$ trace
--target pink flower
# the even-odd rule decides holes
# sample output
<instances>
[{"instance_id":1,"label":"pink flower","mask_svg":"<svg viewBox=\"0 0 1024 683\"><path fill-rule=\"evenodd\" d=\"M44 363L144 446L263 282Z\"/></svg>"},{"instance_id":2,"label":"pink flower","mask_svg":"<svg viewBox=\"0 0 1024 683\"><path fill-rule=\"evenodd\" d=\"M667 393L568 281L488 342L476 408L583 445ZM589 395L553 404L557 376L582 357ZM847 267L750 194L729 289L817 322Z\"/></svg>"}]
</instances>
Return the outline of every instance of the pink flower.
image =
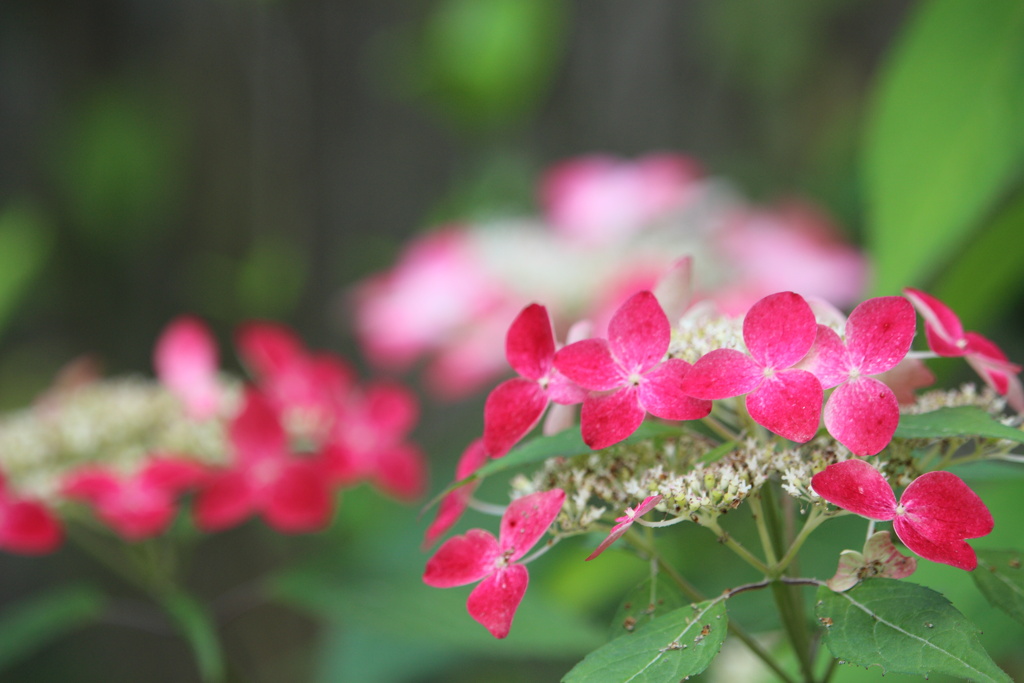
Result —
<instances>
[{"instance_id":1,"label":"pink flower","mask_svg":"<svg viewBox=\"0 0 1024 683\"><path fill-rule=\"evenodd\" d=\"M352 390L340 404L338 419L321 453L321 460L329 477L337 484L348 486L365 479L371 481L388 494L401 500L410 501L421 496L426 486L427 470L423 455L419 448L405 440L418 418L419 409L415 396L406 388L397 384L381 382L368 387L365 391Z\"/></svg>"},{"instance_id":2,"label":"pink flower","mask_svg":"<svg viewBox=\"0 0 1024 683\"><path fill-rule=\"evenodd\" d=\"M880 521L892 520L895 533L910 550L927 559L972 571L977 564L975 552L963 539L983 536L991 532L993 525L992 515L979 497L957 476L945 471L934 471L921 475L906 488L898 504L891 488L882 475L865 461L853 459L834 464L812 477L811 488L825 500L861 516Z\"/></svg>"},{"instance_id":3,"label":"pink flower","mask_svg":"<svg viewBox=\"0 0 1024 683\"><path fill-rule=\"evenodd\" d=\"M234 464L210 476L198 493L194 511L198 526L207 531L216 531L236 525L253 513L260 513L271 527L286 533L314 531L325 527L329 521L333 507L332 493L326 475L318 459L291 454L288 439L277 414L265 396L254 388L247 388L242 409L229 426L229 437L234 453Z\"/></svg>"},{"instance_id":4,"label":"pink flower","mask_svg":"<svg viewBox=\"0 0 1024 683\"><path fill-rule=\"evenodd\" d=\"M656 506L662 499L662 495L656 495L645 498L635 509L631 508L626 508L624 515L616 519L617 524L613 526L607 538L602 541L599 545L586 559L588 561L597 557L606 549L625 534L631 526L634 521L645 514Z\"/></svg>"},{"instance_id":5,"label":"pink flower","mask_svg":"<svg viewBox=\"0 0 1024 683\"><path fill-rule=\"evenodd\" d=\"M99 518L128 540L135 541L162 533L172 521L176 511L176 499L179 494L200 482L206 474L206 468L197 462L180 458L156 456L152 458L134 476L120 477L108 468L97 466L80 468L66 477L61 491L68 498L83 501L94 507Z\"/></svg>"},{"instance_id":6,"label":"pink flower","mask_svg":"<svg viewBox=\"0 0 1024 683\"><path fill-rule=\"evenodd\" d=\"M825 406L824 421L830 434L857 455L874 455L881 451L891 440L899 421L899 405L893 391L882 382L867 376L883 373L895 367L908 353L915 331L915 316L911 304L902 297L882 297L867 300L856 307L848 318L845 328L845 342L830 328L819 324L814 345L807 357L800 365L817 376L824 388L836 387Z\"/></svg>"},{"instance_id":7,"label":"pink flower","mask_svg":"<svg viewBox=\"0 0 1024 683\"><path fill-rule=\"evenodd\" d=\"M34 555L45 554L53 551L63 542L63 532L57 519L53 514L42 502L18 495L10 491L0 474L0 549L23 555Z\"/></svg>"},{"instance_id":8,"label":"pink flower","mask_svg":"<svg viewBox=\"0 0 1024 683\"><path fill-rule=\"evenodd\" d=\"M554 366L555 340L551 322L546 307L532 303L521 311L509 328L506 340L506 355L509 363L520 376L501 383L487 397L484 412L484 443L490 457L501 457L536 425L551 401L565 405L582 402L585 392L567 379Z\"/></svg>"},{"instance_id":9,"label":"pink flower","mask_svg":"<svg viewBox=\"0 0 1024 683\"><path fill-rule=\"evenodd\" d=\"M423 578L427 585L441 588L454 587L481 581L468 596L467 606L470 615L497 638L507 637L515 612L528 586L528 572L523 564L517 563L540 539L560 512L565 496L564 490L555 489L525 496L512 502L502 517L498 539L482 529L471 529L466 534L449 538L427 563Z\"/></svg>"},{"instance_id":10,"label":"pink flower","mask_svg":"<svg viewBox=\"0 0 1024 683\"><path fill-rule=\"evenodd\" d=\"M196 419L207 419L217 413L221 400L221 389L217 381L218 361L216 343L207 327L199 319L189 316L183 316L172 321L160 336L154 352L154 364L157 376L168 389L182 400L189 415Z\"/></svg>"},{"instance_id":11,"label":"pink flower","mask_svg":"<svg viewBox=\"0 0 1024 683\"><path fill-rule=\"evenodd\" d=\"M624 241L659 217L678 207L695 194L696 182L702 174L699 166L692 160L678 155L658 154L647 156L632 162L596 155L569 160L552 167L542 180L541 197L550 221L559 232L575 240L589 244L605 244Z\"/></svg>"},{"instance_id":12,"label":"pink flower","mask_svg":"<svg viewBox=\"0 0 1024 683\"><path fill-rule=\"evenodd\" d=\"M685 420L705 417L710 411L712 402L691 397L682 391L681 384L691 365L680 359L663 359L669 347L671 333L668 319L651 291L642 291L629 298L610 319L608 339L587 339L568 345L555 354L555 367L569 379L590 392L583 401L581 412L581 430L584 442L593 449L603 448L625 439L637 429L647 413L669 420Z\"/></svg>"},{"instance_id":13,"label":"pink flower","mask_svg":"<svg viewBox=\"0 0 1024 683\"><path fill-rule=\"evenodd\" d=\"M424 541L424 548L430 546L456 523L463 513L476 486L476 482L463 485L453 490L442 498L435 519L425 532ZM485 463L487 455L482 438L478 438L473 441L462 454L456 468L455 479L460 481L471 475Z\"/></svg>"},{"instance_id":14,"label":"pink flower","mask_svg":"<svg viewBox=\"0 0 1024 683\"><path fill-rule=\"evenodd\" d=\"M900 579L912 575L916 569L917 563L915 558L902 555L895 547L888 531L877 531L868 538L862 552L847 550L841 552L836 574L826 582L829 588L836 592L845 592L864 579L878 577Z\"/></svg>"},{"instance_id":15,"label":"pink flower","mask_svg":"<svg viewBox=\"0 0 1024 683\"><path fill-rule=\"evenodd\" d=\"M771 431L794 441L805 442L814 436L819 426L823 394L821 382L809 371L792 367L806 355L815 341L817 325L813 311L803 298L792 292L781 292L764 298L753 305L744 318L743 336L750 355L731 349L713 350L699 359L683 380L682 388L687 394L704 399L721 399L746 394L746 408L754 420Z\"/></svg>"},{"instance_id":16,"label":"pink flower","mask_svg":"<svg viewBox=\"0 0 1024 683\"><path fill-rule=\"evenodd\" d=\"M1019 412L1024 412L1024 389L1018 376L1022 368L1010 362L1004 353L992 342L978 333L965 331L959 318L950 308L936 298L921 291L908 288L903 291L925 321L926 336L930 349L940 356L951 357L964 357L984 381L1001 395L1006 396L1009 404Z\"/></svg>"}]
</instances>

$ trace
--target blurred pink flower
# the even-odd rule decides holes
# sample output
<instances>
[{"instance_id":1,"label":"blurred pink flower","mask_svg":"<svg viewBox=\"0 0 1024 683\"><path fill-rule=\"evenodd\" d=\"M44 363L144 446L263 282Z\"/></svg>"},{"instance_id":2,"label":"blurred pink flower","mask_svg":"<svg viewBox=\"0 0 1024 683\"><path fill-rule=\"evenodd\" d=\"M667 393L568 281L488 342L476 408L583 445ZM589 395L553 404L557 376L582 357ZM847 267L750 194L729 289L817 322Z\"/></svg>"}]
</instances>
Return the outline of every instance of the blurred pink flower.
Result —
<instances>
[{"instance_id":1,"label":"blurred pink flower","mask_svg":"<svg viewBox=\"0 0 1024 683\"><path fill-rule=\"evenodd\" d=\"M560 512L566 494L560 488L528 495L513 501L502 517L498 539L482 529L471 529L466 534L449 538L427 562L423 578L427 585L440 588L454 587L482 581L470 594L467 601L467 612L496 638L503 638L508 635L514 615L528 586L528 573L525 566L517 562L539 541Z\"/></svg>"},{"instance_id":2,"label":"blurred pink flower","mask_svg":"<svg viewBox=\"0 0 1024 683\"><path fill-rule=\"evenodd\" d=\"M154 353L154 364L157 377L169 390L181 399L189 415L196 419L206 419L215 415L220 407L222 396L221 388L217 381L218 359L216 343L210 331L202 321L192 316L182 316L171 322L165 329L158 340Z\"/></svg>"},{"instance_id":3,"label":"blurred pink flower","mask_svg":"<svg viewBox=\"0 0 1024 683\"><path fill-rule=\"evenodd\" d=\"M672 154L652 154L631 162L607 156L594 155L567 160L548 169L541 182L541 202L549 219L556 231L567 237L585 244L605 244L625 241L664 214L681 206L694 192L693 185L703 174L699 165L690 158Z\"/></svg>"},{"instance_id":4,"label":"blurred pink flower","mask_svg":"<svg viewBox=\"0 0 1024 683\"><path fill-rule=\"evenodd\" d=\"M811 488L825 500L858 515L880 521L892 520L895 533L909 549L926 559L972 571L977 565L976 555L965 539L987 535L993 528L993 519L985 504L958 476L945 471L932 471L919 476L905 489L898 503L892 489L882 475L865 461L853 459L831 465L812 477Z\"/></svg>"},{"instance_id":5,"label":"blurred pink flower","mask_svg":"<svg viewBox=\"0 0 1024 683\"><path fill-rule=\"evenodd\" d=\"M206 467L197 462L185 458L168 456L152 456L140 470L130 476L120 476L107 467L93 466L79 468L65 477L62 492L67 498L85 502L95 508L97 516L127 540L135 541L160 534L169 526L177 510L177 498L182 492L199 484L206 475Z\"/></svg>"},{"instance_id":6,"label":"blurred pink flower","mask_svg":"<svg viewBox=\"0 0 1024 683\"><path fill-rule=\"evenodd\" d=\"M19 554L28 555L46 554L55 550L63 541L63 531L57 518L46 505L37 500L16 494L10 490L4 478L0 474L0 549Z\"/></svg>"}]
</instances>

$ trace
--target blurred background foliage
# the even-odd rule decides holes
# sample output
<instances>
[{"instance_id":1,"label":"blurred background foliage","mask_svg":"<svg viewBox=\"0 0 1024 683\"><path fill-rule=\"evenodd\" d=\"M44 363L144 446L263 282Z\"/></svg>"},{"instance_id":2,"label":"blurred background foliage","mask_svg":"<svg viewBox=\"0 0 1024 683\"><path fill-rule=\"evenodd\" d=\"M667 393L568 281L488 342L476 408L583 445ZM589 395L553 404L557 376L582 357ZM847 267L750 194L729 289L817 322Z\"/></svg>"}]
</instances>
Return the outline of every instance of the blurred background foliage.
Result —
<instances>
[{"instance_id":1,"label":"blurred background foliage","mask_svg":"<svg viewBox=\"0 0 1024 683\"><path fill-rule=\"evenodd\" d=\"M545 166L571 156L599 151L629 157L659 150L684 152L760 201L800 195L824 205L876 262L875 291L891 295L907 284L929 288L960 312L967 326L992 335L1017 360L1023 359L1024 196L1020 175L1024 144L1024 6L1015 0L866 0L644 0L432 0L428 2L308 0L8 0L0 5L0 406L26 406L67 362L93 353L109 372L149 372L151 344L170 317L190 311L210 320L226 346L237 322L269 316L294 326L310 345L358 358L347 319L345 288L390 264L408 235L440 221L536 210L535 182ZM240 681L553 681L604 638L618 598L646 575L643 563L616 553L583 566L578 546L566 542L547 557L507 642L495 642L464 613L465 592L424 589L419 545L426 519L365 489L347 495L328 533L285 539L253 523L203 542L188 578L217 615ZM0 679L21 681L192 681L198 676L183 644L89 560L68 547L49 559L0 556ZM418 438L431 456L435 492L446 482L462 446L480 431L480 403L426 404ZM1020 630L989 610L964 576L930 564L916 578L945 592L982 627L1003 667L1021 673ZM695 527L665 535L693 576L749 580ZM998 522L988 547L1019 546L1019 482L995 478L978 483ZM829 576L841 542L824 539L803 571ZM881 673L843 667L837 680L877 680ZM757 623L759 608L752 597L729 605ZM502 482L486 482L500 499Z\"/></svg>"}]
</instances>

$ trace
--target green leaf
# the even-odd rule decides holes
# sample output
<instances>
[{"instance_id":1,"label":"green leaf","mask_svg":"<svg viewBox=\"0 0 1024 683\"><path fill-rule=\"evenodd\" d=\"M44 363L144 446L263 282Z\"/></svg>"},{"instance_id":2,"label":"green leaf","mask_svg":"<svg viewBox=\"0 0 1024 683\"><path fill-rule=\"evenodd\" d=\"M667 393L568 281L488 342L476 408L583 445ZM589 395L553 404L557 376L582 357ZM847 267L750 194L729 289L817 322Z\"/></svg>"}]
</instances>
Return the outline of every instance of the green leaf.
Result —
<instances>
[{"instance_id":1,"label":"green leaf","mask_svg":"<svg viewBox=\"0 0 1024 683\"><path fill-rule=\"evenodd\" d=\"M956 407L944 408L922 414L902 415L894 438L926 439L930 438L973 437L1003 439L1024 443L1024 432L1001 423L985 411L975 406L960 406Z\"/></svg>"},{"instance_id":2,"label":"green leaf","mask_svg":"<svg viewBox=\"0 0 1024 683\"><path fill-rule=\"evenodd\" d=\"M1024 148L1024 128L1019 125L1024 108L1024 5L1017 0L935 0L921 4L885 66L868 119L863 159L864 182L868 213L868 238L875 260L876 292L894 293L906 285L920 285L942 265L1016 177Z\"/></svg>"},{"instance_id":3,"label":"green leaf","mask_svg":"<svg viewBox=\"0 0 1024 683\"><path fill-rule=\"evenodd\" d=\"M649 578L632 589L624 598L620 604L610 626L610 637L614 638L634 631L660 616L690 604L689 599L684 596L675 584L662 573L658 573L653 580Z\"/></svg>"},{"instance_id":4,"label":"green leaf","mask_svg":"<svg viewBox=\"0 0 1024 683\"><path fill-rule=\"evenodd\" d=\"M978 629L940 594L925 587L903 581L876 578L867 580L848 592L836 593L822 585L817 592L816 616L825 629L824 642L835 658L866 667L878 665L886 672L917 674L942 673L979 682L1011 682L1011 678L994 663L978 640Z\"/></svg>"},{"instance_id":5,"label":"green leaf","mask_svg":"<svg viewBox=\"0 0 1024 683\"><path fill-rule=\"evenodd\" d=\"M210 682L223 681L225 670L222 651L215 625L204 606L184 592L172 592L160 597L161 601L167 612L175 622L191 646L203 681Z\"/></svg>"},{"instance_id":6,"label":"green leaf","mask_svg":"<svg viewBox=\"0 0 1024 683\"><path fill-rule=\"evenodd\" d=\"M978 558L978 568L971 575L979 589L993 606L1003 611L1020 623L1024 623L1024 570L1021 565L1024 558L1020 552L1011 550L978 550L977 554Z\"/></svg>"},{"instance_id":7,"label":"green leaf","mask_svg":"<svg viewBox=\"0 0 1024 683\"><path fill-rule=\"evenodd\" d=\"M19 203L6 206L0 214L0 328L4 325L33 279L37 276L44 266L53 242L50 226L38 208L28 203Z\"/></svg>"},{"instance_id":8,"label":"green leaf","mask_svg":"<svg viewBox=\"0 0 1024 683\"><path fill-rule=\"evenodd\" d=\"M563 678L564 683L662 683L666 681L677 681L704 671L718 653L726 636L728 623L724 599L717 599L685 607L667 613L639 628L633 633L621 636L592 652Z\"/></svg>"},{"instance_id":9,"label":"green leaf","mask_svg":"<svg viewBox=\"0 0 1024 683\"><path fill-rule=\"evenodd\" d=\"M58 588L7 607L0 616L0 670L4 670L51 642L97 618L106 607L106 598L98 588L87 584L80 584Z\"/></svg>"}]
</instances>

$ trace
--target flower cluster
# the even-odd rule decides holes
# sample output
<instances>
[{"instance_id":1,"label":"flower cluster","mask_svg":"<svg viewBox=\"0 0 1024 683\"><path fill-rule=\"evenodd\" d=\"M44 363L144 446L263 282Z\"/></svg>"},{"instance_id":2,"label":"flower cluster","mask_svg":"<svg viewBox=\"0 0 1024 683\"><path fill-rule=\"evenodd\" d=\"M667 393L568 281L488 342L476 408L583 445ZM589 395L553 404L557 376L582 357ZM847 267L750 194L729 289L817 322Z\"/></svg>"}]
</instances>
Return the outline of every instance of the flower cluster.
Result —
<instances>
[{"instance_id":1,"label":"flower cluster","mask_svg":"<svg viewBox=\"0 0 1024 683\"><path fill-rule=\"evenodd\" d=\"M155 347L154 360L158 381L139 378L107 379L91 377L51 392L33 408L0 418L0 470L5 475L0 493L0 548L19 553L49 552L61 544L63 523L90 508L96 520L130 542L162 534L176 517L183 495L193 498L192 514L199 530L219 532L258 514L274 529L288 533L317 531L331 522L338 489L368 480L390 495L406 501L419 497L425 486L425 464L420 450L406 439L417 418L417 402L409 390L391 383L361 384L346 363L336 356L309 351L291 331L274 323L254 322L240 328L236 347L253 380L245 385L219 372L217 346L207 326L193 317L183 317L170 323Z\"/></svg>"},{"instance_id":2,"label":"flower cluster","mask_svg":"<svg viewBox=\"0 0 1024 683\"><path fill-rule=\"evenodd\" d=\"M517 316L506 336L506 358L519 376L498 385L486 399L483 434L461 460L456 481L466 480L489 458L502 458L538 424L549 403L562 410L580 404L578 423L583 441L593 452L572 458L550 458L533 478L515 479L519 495L528 498L558 491L560 508L543 517L548 525L559 519L555 539L595 529L609 509L620 510L608 535L586 559L593 559L625 534L634 523L657 527L691 520L723 534L716 519L756 495L770 480L826 518L826 502L876 521L892 521L897 537L912 551L925 558L969 570L977 564L973 550L964 540L989 534L993 521L983 502L957 476L945 471L923 471L908 448L890 448L903 413L915 400L915 391L932 380L920 359L964 355L983 379L1014 408L1021 409L1019 371L991 341L964 331L955 315L939 301L917 290L863 301L846 317L826 303L788 290L767 295L753 303L741 318L718 313L711 302L698 300L687 280L689 261L683 260L654 289L635 292L611 315L604 334L557 346L551 320L545 307L532 303ZM914 570L913 560L898 554L885 536L846 560L835 583L847 588L864 576L904 577ZM425 581L434 586L462 585L467 578L451 569L451 556L470 541L461 535L444 544L428 565ZM448 492L426 541L433 542L452 526L473 497L472 484ZM470 612L500 638L506 633L516 601L475 600ZM681 427L630 441L648 415ZM910 352L917 328L917 311L924 318L929 351ZM888 481L907 487L898 502ZM654 510L663 516L653 523L640 518ZM486 551L487 567L497 551Z\"/></svg>"},{"instance_id":3,"label":"flower cluster","mask_svg":"<svg viewBox=\"0 0 1024 683\"><path fill-rule=\"evenodd\" d=\"M459 397L481 389L505 372L501 338L525 301L543 300L560 334L581 317L592 321L597 332L603 332L615 309L635 291L652 287L675 253L690 253L700 266L701 299L711 300L725 313L738 314L766 294L791 289L841 305L853 304L863 292L867 279L866 258L840 238L841 232L818 210L796 202L769 208L746 205L724 181L708 177L693 159L673 154L654 154L631 161L597 155L567 160L550 169L538 183L539 215L445 225L411 242L392 269L363 281L352 292L356 332L368 357L382 367L402 370L425 358L427 386L440 396Z\"/></svg>"}]
</instances>

